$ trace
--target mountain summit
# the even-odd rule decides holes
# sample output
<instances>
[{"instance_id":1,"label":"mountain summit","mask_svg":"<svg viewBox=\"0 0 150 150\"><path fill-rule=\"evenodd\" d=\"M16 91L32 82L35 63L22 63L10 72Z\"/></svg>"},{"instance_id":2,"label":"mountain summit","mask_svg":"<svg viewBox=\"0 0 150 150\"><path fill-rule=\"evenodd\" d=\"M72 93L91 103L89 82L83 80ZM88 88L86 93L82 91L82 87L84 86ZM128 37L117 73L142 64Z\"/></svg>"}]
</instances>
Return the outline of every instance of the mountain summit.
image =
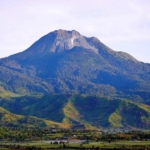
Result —
<instances>
[{"instance_id":1,"label":"mountain summit","mask_svg":"<svg viewBox=\"0 0 150 150\"><path fill-rule=\"evenodd\" d=\"M55 31L50 33L46 35L41 38L25 51L23 51L25 52L20 54L23 55L28 55L26 56L32 55L33 58L33 55L46 55L50 53L60 53L65 51L70 50L75 47L83 47L87 49L90 49L98 53L98 49L91 43L95 40L99 40L95 38L88 38L83 36L78 32L74 30L70 31L62 30L57 30Z\"/></svg>"},{"instance_id":2,"label":"mountain summit","mask_svg":"<svg viewBox=\"0 0 150 150\"><path fill-rule=\"evenodd\" d=\"M41 38L32 45L26 50L17 54L15 54L6 58L0 59L0 75L1 79L0 90L3 91L10 91L14 93L33 93L37 92L44 93L63 94L67 93L72 94L88 94L107 95L107 96L119 94L120 95L128 95L132 100L143 101L149 104L149 101L146 96L142 96L146 93L149 97L150 87L150 64L146 64L139 61L130 55L126 53L122 52L117 52L104 45L101 41L94 37L89 38L80 34L80 33L74 30L70 31L62 30L58 30L51 32Z\"/></svg>"},{"instance_id":3,"label":"mountain summit","mask_svg":"<svg viewBox=\"0 0 150 150\"><path fill-rule=\"evenodd\" d=\"M120 52L116 52L107 47L96 38L95 37L91 37L89 38L82 35L78 32L74 30L71 31L61 30L62 29L51 32L48 34L44 36L37 41L26 50L25 51L20 53L20 54L29 56L30 55L37 55L42 54L42 55L50 53L58 53L70 50L75 47L80 47L91 50L98 54L108 53L113 54L119 57L126 59L131 59L135 61L138 61L127 53ZM16 54L15 56L17 56Z\"/></svg>"}]
</instances>

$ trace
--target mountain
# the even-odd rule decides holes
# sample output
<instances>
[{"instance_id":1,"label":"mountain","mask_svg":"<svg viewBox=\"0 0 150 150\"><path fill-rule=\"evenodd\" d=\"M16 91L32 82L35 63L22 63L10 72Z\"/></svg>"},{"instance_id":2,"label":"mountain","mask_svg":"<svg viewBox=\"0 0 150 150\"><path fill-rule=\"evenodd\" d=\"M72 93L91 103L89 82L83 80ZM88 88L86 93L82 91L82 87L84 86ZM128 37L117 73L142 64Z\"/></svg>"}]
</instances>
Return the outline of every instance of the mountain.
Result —
<instances>
[{"instance_id":1,"label":"mountain","mask_svg":"<svg viewBox=\"0 0 150 150\"><path fill-rule=\"evenodd\" d=\"M10 56L6 58L0 59L0 72L1 80L0 84L2 90L9 91L22 94L27 93L34 93L38 92L45 93L57 93L62 94L66 93L79 94L87 94L110 95L118 93L123 93L133 95L143 102L150 100L142 96L146 93L149 97L150 93L150 64L147 64L140 62L128 54L123 52L117 52L112 50L106 46L95 37L88 38L75 31L56 30L44 36L32 45L26 50L20 53Z\"/></svg>"},{"instance_id":2,"label":"mountain","mask_svg":"<svg viewBox=\"0 0 150 150\"><path fill-rule=\"evenodd\" d=\"M96 126L96 120L102 121L101 118L96 118L92 121L92 116L88 118L85 114L92 115L92 114L88 113L88 109L92 104L92 100L88 102L88 97L95 96L98 102L96 102L98 107L93 114L100 116L106 116L103 108L103 103L99 103L99 97L112 100L107 103L111 106L113 103L117 103L112 111L107 113L104 123L98 123L97 126L109 126L117 124L121 126L125 126L125 124L135 127L145 128L149 127L149 115L150 95L150 65L139 61L127 53L121 52L117 52L104 45L100 40L95 37L85 37L76 31L56 30L45 35L24 51L5 58L0 59L0 106L15 114L26 116L34 116L62 123L67 122L67 123L74 122L71 124L81 124L85 121L88 126ZM84 109L84 102L80 104L82 105L81 109L76 102L80 103L77 98L73 103L73 108L69 101L70 97L66 97L67 94L72 96L79 95L79 100L81 95L85 95L87 99L84 99L87 103ZM29 96L27 102L27 103L22 102L21 97L26 95L51 95L56 98L42 98L42 104L38 96L35 101ZM130 114L134 114L134 112L127 110L131 107L128 106L132 106L136 109L143 112L142 115L136 112L134 119L130 120L129 118ZM114 123L112 118L123 118L120 123ZM84 116L77 119L73 118L72 113L76 113L80 116ZM125 114L120 110L120 105L124 106L123 110L126 110ZM8 97L14 101L6 101L7 97ZM136 124L128 123L133 120ZM42 110L46 110L41 113L37 113ZM18 106L17 111L14 106ZM99 108L104 111L98 111ZM47 111L51 117L48 117ZM141 123L137 126L138 121ZM60 105L60 100L63 100ZM10 102L13 104L9 106Z\"/></svg>"}]
</instances>

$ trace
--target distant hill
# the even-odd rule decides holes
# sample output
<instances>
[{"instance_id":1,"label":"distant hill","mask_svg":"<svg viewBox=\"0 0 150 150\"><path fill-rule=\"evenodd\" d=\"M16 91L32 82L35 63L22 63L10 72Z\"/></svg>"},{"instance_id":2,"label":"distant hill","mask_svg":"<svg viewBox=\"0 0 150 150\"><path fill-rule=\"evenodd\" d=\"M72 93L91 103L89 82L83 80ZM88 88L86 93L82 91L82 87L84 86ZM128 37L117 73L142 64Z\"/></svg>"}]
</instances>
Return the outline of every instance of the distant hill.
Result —
<instances>
[{"instance_id":1,"label":"distant hill","mask_svg":"<svg viewBox=\"0 0 150 150\"><path fill-rule=\"evenodd\" d=\"M0 108L0 126L3 127L21 127L28 128L26 127L33 128L37 128L35 127L42 128L46 127L53 128L70 128L70 125L68 124L62 123L58 123L51 121L35 117L36 116L24 116L11 113L5 109L1 107Z\"/></svg>"},{"instance_id":2,"label":"distant hill","mask_svg":"<svg viewBox=\"0 0 150 150\"><path fill-rule=\"evenodd\" d=\"M95 37L91 37L89 38L82 35L76 31L58 30L51 32L41 38L32 45L26 50L17 54L12 55L6 58L0 59L0 105L12 113L25 116L34 116L62 123L66 122L68 124L86 124L89 126L126 126L130 126L142 128L146 128L150 127L149 122L149 112L150 98L150 65L139 61L127 53L121 52L117 52L104 45L100 40ZM54 97L49 99L42 98L42 102L35 99L35 101L29 97L27 98L28 105L19 98L28 95L51 95ZM5 100L9 98L14 100L11 107L9 107L10 101ZM66 96L66 95L71 95L76 100L67 100L71 98ZM96 106L94 105L93 96L95 96ZM106 107L112 107L112 109L107 111ZM78 99L75 95L79 95ZM102 99L100 98L104 98L104 104ZM77 119L73 114L76 114ZM82 97L84 94L86 98ZM133 115L131 116L128 112L129 112ZM17 96L19 99L17 102Z\"/></svg>"},{"instance_id":3,"label":"distant hill","mask_svg":"<svg viewBox=\"0 0 150 150\"><path fill-rule=\"evenodd\" d=\"M9 97L1 98L0 103L1 107L0 109L1 121L0 119L1 125L21 126L40 127L50 127L69 128L77 126L84 126L84 128L92 129L95 128L110 128L108 127L120 128L125 127L133 129L149 129L150 125L150 106L133 102L127 100L119 99L113 99L102 97L97 96L75 95L46 95L44 96L33 96ZM15 115L19 113L21 115Z\"/></svg>"}]
</instances>

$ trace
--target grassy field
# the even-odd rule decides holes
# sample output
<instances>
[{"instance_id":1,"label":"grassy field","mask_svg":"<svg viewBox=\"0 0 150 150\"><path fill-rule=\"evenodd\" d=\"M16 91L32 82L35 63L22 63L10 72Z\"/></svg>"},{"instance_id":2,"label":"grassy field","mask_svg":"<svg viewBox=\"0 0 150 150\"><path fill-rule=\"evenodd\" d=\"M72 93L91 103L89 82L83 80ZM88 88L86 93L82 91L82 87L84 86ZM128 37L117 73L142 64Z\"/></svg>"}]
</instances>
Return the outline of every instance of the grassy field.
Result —
<instances>
[{"instance_id":1,"label":"grassy field","mask_svg":"<svg viewBox=\"0 0 150 150\"><path fill-rule=\"evenodd\" d=\"M140 150L149 150L150 148L150 141L118 141L109 143L107 142L97 142L91 141L87 144L72 143L68 142L70 143L53 144L43 141L34 141L32 142L21 142L15 143L5 142L7 143L0 142L1 147L0 148L1 150L16 149L40 149L44 150L49 149L126 149L133 150L137 149Z\"/></svg>"}]
</instances>

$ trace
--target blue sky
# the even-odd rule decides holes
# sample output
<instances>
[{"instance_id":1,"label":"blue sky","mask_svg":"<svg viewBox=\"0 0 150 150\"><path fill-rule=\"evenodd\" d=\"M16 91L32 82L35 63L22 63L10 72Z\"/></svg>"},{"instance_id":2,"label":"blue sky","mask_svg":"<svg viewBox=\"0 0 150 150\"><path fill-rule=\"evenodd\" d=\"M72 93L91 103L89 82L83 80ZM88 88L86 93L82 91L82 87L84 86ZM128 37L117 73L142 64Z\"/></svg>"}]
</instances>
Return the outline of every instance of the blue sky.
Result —
<instances>
[{"instance_id":1,"label":"blue sky","mask_svg":"<svg viewBox=\"0 0 150 150\"><path fill-rule=\"evenodd\" d=\"M82 34L88 37L94 36L109 47L116 51L122 51L126 52L130 54L139 60L145 62L150 62L150 0L84 0L21 0L0 0L0 54L0 58L9 56L9 55L20 52L26 49L37 40L44 35L52 31L59 29L72 30L76 30Z\"/></svg>"}]
</instances>

